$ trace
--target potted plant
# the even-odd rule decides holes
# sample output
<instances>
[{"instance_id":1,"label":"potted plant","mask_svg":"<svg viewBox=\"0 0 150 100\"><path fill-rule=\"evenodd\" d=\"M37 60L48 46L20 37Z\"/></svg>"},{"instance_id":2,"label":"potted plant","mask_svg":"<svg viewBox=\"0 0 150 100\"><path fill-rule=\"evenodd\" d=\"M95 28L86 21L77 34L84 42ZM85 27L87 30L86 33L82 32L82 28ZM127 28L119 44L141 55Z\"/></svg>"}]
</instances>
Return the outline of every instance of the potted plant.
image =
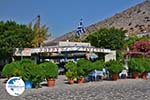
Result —
<instances>
[{"instance_id":1,"label":"potted plant","mask_svg":"<svg viewBox=\"0 0 150 100\"><path fill-rule=\"evenodd\" d=\"M73 84L74 82L74 78L76 77L76 73L72 71L68 70L70 71L65 72L67 73L65 74L68 80L69 85L70 84Z\"/></svg>"},{"instance_id":2,"label":"potted plant","mask_svg":"<svg viewBox=\"0 0 150 100\"><path fill-rule=\"evenodd\" d=\"M123 64L122 64L118 61L112 60L108 62L106 62L105 66L107 67L109 72L112 76L112 80L117 80L118 79L118 75L123 69Z\"/></svg>"},{"instance_id":3,"label":"potted plant","mask_svg":"<svg viewBox=\"0 0 150 100\"><path fill-rule=\"evenodd\" d=\"M104 67L104 61L100 60L98 60L94 62L93 62L92 66L93 64L92 70L96 70L94 69L98 70L102 70Z\"/></svg>"},{"instance_id":4,"label":"potted plant","mask_svg":"<svg viewBox=\"0 0 150 100\"><path fill-rule=\"evenodd\" d=\"M86 59L81 59L77 61L77 78L76 76L78 83L83 83L85 79L83 78L88 75L90 71L91 72L93 69L92 70L92 65L91 61L85 60Z\"/></svg>"},{"instance_id":5,"label":"potted plant","mask_svg":"<svg viewBox=\"0 0 150 100\"><path fill-rule=\"evenodd\" d=\"M89 67L88 69L88 73L89 79L90 81L97 80L97 76L101 77L98 79L102 79L103 73L102 69L104 68L104 61L100 60L98 60L96 61L91 63L90 69Z\"/></svg>"},{"instance_id":6,"label":"potted plant","mask_svg":"<svg viewBox=\"0 0 150 100\"><path fill-rule=\"evenodd\" d=\"M20 77L21 75L21 68L18 61L14 61L16 62L11 62L10 64L6 64L3 69L2 72L2 74L6 77L10 78L11 77L16 76Z\"/></svg>"},{"instance_id":7,"label":"potted plant","mask_svg":"<svg viewBox=\"0 0 150 100\"><path fill-rule=\"evenodd\" d=\"M74 79L77 75L77 67L76 63L72 62L67 62L64 67L68 70L65 75L66 75L66 76L68 80L69 84L73 84L74 83Z\"/></svg>"},{"instance_id":8,"label":"potted plant","mask_svg":"<svg viewBox=\"0 0 150 100\"><path fill-rule=\"evenodd\" d=\"M142 65L143 62L144 61L138 58L131 58L128 63L129 69L130 70L133 72L133 78L137 79L138 77L138 73L143 73L145 70L143 63Z\"/></svg>"},{"instance_id":9,"label":"potted plant","mask_svg":"<svg viewBox=\"0 0 150 100\"><path fill-rule=\"evenodd\" d=\"M141 74L141 78L146 79L147 77L147 75L150 71L150 59L144 59L143 62L142 62L145 69L146 70L142 73Z\"/></svg>"},{"instance_id":10,"label":"potted plant","mask_svg":"<svg viewBox=\"0 0 150 100\"><path fill-rule=\"evenodd\" d=\"M31 69L32 75L31 73L32 78L31 81L32 81L35 88L37 88L41 87L40 84L40 82L44 80L45 78L45 74L44 76L45 72L44 70L40 65L34 64L36 65L32 66L32 71Z\"/></svg>"},{"instance_id":11,"label":"potted plant","mask_svg":"<svg viewBox=\"0 0 150 100\"><path fill-rule=\"evenodd\" d=\"M44 72L42 68L43 67L41 67L36 64L34 64L34 61L30 59L24 59L20 61L20 65L22 68L22 79L24 80L25 84L25 88L28 89L33 88L31 87L39 88L40 87L40 83L44 78L43 74L44 76Z\"/></svg>"},{"instance_id":12,"label":"potted plant","mask_svg":"<svg viewBox=\"0 0 150 100\"><path fill-rule=\"evenodd\" d=\"M57 78L58 74L58 66L55 64L51 62L44 62L39 65L44 69L44 76L47 80L48 81L48 85L49 87L53 87L55 84L55 79Z\"/></svg>"}]
</instances>

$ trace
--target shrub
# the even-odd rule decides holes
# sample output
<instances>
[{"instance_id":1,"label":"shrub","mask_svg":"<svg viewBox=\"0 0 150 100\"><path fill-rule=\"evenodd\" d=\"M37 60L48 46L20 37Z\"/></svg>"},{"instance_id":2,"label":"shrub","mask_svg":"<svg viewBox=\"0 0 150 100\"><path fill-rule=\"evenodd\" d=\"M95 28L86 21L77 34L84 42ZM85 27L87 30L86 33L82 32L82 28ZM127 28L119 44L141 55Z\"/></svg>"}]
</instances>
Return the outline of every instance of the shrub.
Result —
<instances>
[{"instance_id":1,"label":"shrub","mask_svg":"<svg viewBox=\"0 0 150 100\"><path fill-rule=\"evenodd\" d=\"M144 59L143 62L143 67L145 68L145 72L150 72L150 59Z\"/></svg>"},{"instance_id":2,"label":"shrub","mask_svg":"<svg viewBox=\"0 0 150 100\"><path fill-rule=\"evenodd\" d=\"M21 72L22 74L21 70L22 72L21 67L18 61L14 61L16 62L11 62L10 64L6 64L3 69L2 72L3 75L7 77L17 76L21 76Z\"/></svg>"},{"instance_id":3,"label":"shrub","mask_svg":"<svg viewBox=\"0 0 150 100\"><path fill-rule=\"evenodd\" d=\"M108 71L112 74L116 74L120 73L123 69L123 64L122 64L118 61L112 60L108 62L107 61L105 65L108 69Z\"/></svg>"},{"instance_id":4,"label":"shrub","mask_svg":"<svg viewBox=\"0 0 150 100\"><path fill-rule=\"evenodd\" d=\"M76 78L77 75L76 72L70 71L71 70L67 71L65 75L66 75L67 78L73 80L75 78Z\"/></svg>"},{"instance_id":5,"label":"shrub","mask_svg":"<svg viewBox=\"0 0 150 100\"><path fill-rule=\"evenodd\" d=\"M77 67L76 63L72 62L67 62L64 67L68 70L65 75L67 75L65 76L69 79L74 79L77 75Z\"/></svg>"},{"instance_id":6,"label":"shrub","mask_svg":"<svg viewBox=\"0 0 150 100\"><path fill-rule=\"evenodd\" d=\"M102 70L104 67L104 61L100 60L97 61L92 63L94 64L92 64L93 66L92 70L96 70L94 69L98 70Z\"/></svg>"},{"instance_id":7,"label":"shrub","mask_svg":"<svg viewBox=\"0 0 150 100\"><path fill-rule=\"evenodd\" d=\"M131 58L128 63L129 69L134 72L140 72L141 73L145 71L144 65L143 61L144 63L144 60L137 58Z\"/></svg>"},{"instance_id":8,"label":"shrub","mask_svg":"<svg viewBox=\"0 0 150 100\"><path fill-rule=\"evenodd\" d=\"M44 62L42 63L38 66L42 66L40 67L44 69L44 76L46 79L51 78L57 78L58 74L58 66L55 64L51 62Z\"/></svg>"},{"instance_id":9,"label":"shrub","mask_svg":"<svg viewBox=\"0 0 150 100\"><path fill-rule=\"evenodd\" d=\"M19 63L22 68L22 72L21 77L22 75L23 80L28 80L32 81L33 75L35 71L34 72L34 67L35 65L33 61L29 59L24 59L19 62Z\"/></svg>"},{"instance_id":10,"label":"shrub","mask_svg":"<svg viewBox=\"0 0 150 100\"><path fill-rule=\"evenodd\" d=\"M81 59L77 61L77 73L78 77L77 78L83 77L88 75L93 69L92 66L92 62L84 59Z\"/></svg>"},{"instance_id":11,"label":"shrub","mask_svg":"<svg viewBox=\"0 0 150 100\"><path fill-rule=\"evenodd\" d=\"M20 61L20 65L22 68L22 76L23 80L28 80L32 82L34 87L37 87L35 88L39 87L39 84L45 77L44 69L39 65L35 64L34 63L31 59L24 59Z\"/></svg>"}]
</instances>

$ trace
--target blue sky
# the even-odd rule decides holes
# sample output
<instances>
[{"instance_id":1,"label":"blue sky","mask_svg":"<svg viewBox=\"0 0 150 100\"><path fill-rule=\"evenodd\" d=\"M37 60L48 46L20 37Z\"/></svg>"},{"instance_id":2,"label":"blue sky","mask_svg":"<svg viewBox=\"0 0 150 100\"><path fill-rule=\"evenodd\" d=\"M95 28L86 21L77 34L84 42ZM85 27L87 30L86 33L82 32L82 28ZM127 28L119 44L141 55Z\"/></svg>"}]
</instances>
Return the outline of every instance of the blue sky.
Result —
<instances>
[{"instance_id":1,"label":"blue sky","mask_svg":"<svg viewBox=\"0 0 150 100\"><path fill-rule=\"evenodd\" d=\"M21 24L27 24L31 22L37 15L41 15L41 25L46 24L49 28L49 33L51 33L53 38L58 37L68 32L75 30L79 22L80 18L83 18L84 23L84 27L95 23L104 19L112 16L126 9L144 1L146 0L0 0L0 20L6 21L7 20L13 20Z\"/></svg>"}]
</instances>

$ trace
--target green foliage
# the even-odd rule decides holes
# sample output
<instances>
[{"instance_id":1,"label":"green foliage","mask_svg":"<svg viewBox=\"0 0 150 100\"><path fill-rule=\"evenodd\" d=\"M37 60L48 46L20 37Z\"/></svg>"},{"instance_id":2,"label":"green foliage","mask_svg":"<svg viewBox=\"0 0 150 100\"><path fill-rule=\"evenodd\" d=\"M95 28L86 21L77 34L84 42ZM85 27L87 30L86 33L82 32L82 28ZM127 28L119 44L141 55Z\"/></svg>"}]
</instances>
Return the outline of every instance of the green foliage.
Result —
<instances>
[{"instance_id":1,"label":"green foliage","mask_svg":"<svg viewBox=\"0 0 150 100\"><path fill-rule=\"evenodd\" d=\"M127 31L122 29L118 29L113 27L111 28L105 28L101 29L97 32L93 33L88 36L87 37L85 41L90 42L92 46L98 47L100 48L104 48L108 49L117 50L117 59L123 58L123 54L119 52L122 52L124 46L125 40L125 34Z\"/></svg>"},{"instance_id":2,"label":"green foliage","mask_svg":"<svg viewBox=\"0 0 150 100\"><path fill-rule=\"evenodd\" d=\"M7 64L5 65L2 71L3 75L7 77L17 76L21 76L22 71L21 66L20 66L18 61L14 62L11 62L13 63Z\"/></svg>"},{"instance_id":3,"label":"green foliage","mask_svg":"<svg viewBox=\"0 0 150 100\"><path fill-rule=\"evenodd\" d=\"M121 50L123 47L125 36L126 31L121 29L117 29L113 27L114 28L108 28L110 29L104 28L102 29L97 32L90 34L86 39L86 41L90 42L91 44L92 45L96 47L103 48L105 48L117 50Z\"/></svg>"},{"instance_id":4,"label":"green foliage","mask_svg":"<svg viewBox=\"0 0 150 100\"><path fill-rule=\"evenodd\" d=\"M22 74L22 79L25 80L30 80L36 88L37 86L38 88L39 81L40 83L43 79L44 81L45 75L44 69L40 66L36 64L34 64L34 62L30 59L24 59L20 61L20 65L22 68L22 72L21 76Z\"/></svg>"},{"instance_id":5,"label":"green foliage","mask_svg":"<svg viewBox=\"0 0 150 100\"><path fill-rule=\"evenodd\" d=\"M45 75L44 77L45 72L43 68L41 66L34 64L32 67L31 74L28 75L31 75L31 81L35 84L41 82L43 79L44 81Z\"/></svg>"},{"instance_id":6,"label":"green foliage","mask_svg":"<svg viewBox=\"0 0 150 100\"><path fill-rule=\"evenodd\" d=\"M65 74L68 79L72 79L76 78L77 74L77 73L70 70L65 73L67 74Z\"/></svg>"},{"instance_id":7,"label":"green foliage","mask_svg":"<svg viewBox=\"0 0 150 100\"><path fill-rule=\"evenodd\" d=\"M124 47L127 48L127 47L131 47L134 43L134 42L142 40L150 40L150 38L146 36L140 37L139 37L135 35L132 35L128 37L125 41Z\"/></svg>"},{"instance_id":8,"label":"green foliage","mask_svg":"<svg viewBox=\"0 0 150 100\"><path fill-rule=\"evenodd\" d=\"M20 61L19 62L19 63L21 67L21 73L22 71L21 76L23 80L27 80L31 81L34 85L38 83L42 80L43 80L44 76L43 78L43 74L44 72L43 71L38 65L34 64L34 62L30 59L24 59Z\"/></svg>"},{"instance_id":9,"label":"green foliage","mask_svg":"<svg viewBox=\"0 0 150 100\"><path fill-rule=\"evenodd\" d=\"M22 67L26 67L34 64L34 61L30 59L22 59L21 61L20 59L20 64Z\"/></svg>"},{"instance_id":10,"label":"green foliage","mask_svg":"<svg viewBox=\"0 0 150 100\"><path fill-rule=\"evenodd\" d=\"M92 67L93 65L92 71L96 69L97 70L102 70L104 67L104 61L100 60L95 61L97 62L93 62Z\"/></svg>"},{"instance_id":11,"label":"green foliage","mask_svg":"<svg viewBox=\"0 0 150 100\"><path fill-rule=\"evenodd\" d=\"M51 34L48 33L48 28L46 25L42 25L41 28L39 24L40 24L38 19L35 24L34 24L32 29L32 25L31 23L28 27L33 31L34 37L32 41L33 42L31 42L33 47L40 47L43 43L44 41L48 39L48 38Z\"/></svg>"},{"instance_id":12,"label":"green foliage","mask_svg":"<svg viewBox=\"0 0 150 100\"><path fill-rule=\"evenodd\" d=\"M134 72L140 72L141 73L145 71L144 64L144 60L137 58L131 58L128 63L129 69L133 71Z\"/></svg>"},{"instance_id":13,"label":"green foliage","mask_svg":"<svg viewBox=\"0 0 150 100\"><path fill-rule=\"evenodd\" d=\"M150 72L150 59L144 59L142 63L144 68L145 68L145 72Z\"/></svg>"},{"instance_id":14,"label":"green foliage","mask_svg":"<svg viewBox=\"0 0 150 100\"><path fill-rule=\"evenodd\" d=\"M32 79L34 76L35 70L34 72L35 66L36 66L32 60L28 59L24 59L19 62L21 63L19 63L22 68L22 76L23 80L28 80L32 81Z\"/></svg>"},{"instance_id":15,"label":"green foliage","mask_svg":"<svg viewBox=\"0 0 150 100\"><path fill-rule=\"evenodd\" d=\"M89 71L90 73L93 69L92 66L92 62L84 59L81 59L77 61L77 72L78 78L83 77L89 74Z\"/></svg>"},{"instance_id":16,"label":"green foliage","mask_svg":"<svg viewBox=\"0 0 150 100\"><path fill-rule=\"evenodd\" d=\"M25 25L18 24L14 21L8 21L6 22L0 21L0 59L3 59L11 57L13 52L14 48L20 48L31 47L31 41L33 40L33 36L32 32L33 33L31 29L27 28L27 26Z\"/></svg>"},{"instance_id":17,"label":"green foliage","mask_svg":"<svg viewBox=\"0 0 150 100\"><path fill-rule=\"evenodd\" d=\"M110 61L105 63L105 67L107 67L109 72L112 74L116 74L120 73L123 69L123 64L122 64L118 61L112 60Z\"/></svg>"},{"instance_id":18,"label":"green foliage","mask_svg":"<svg viewBox=\"0 0 150 100\"><path fill-rule=\"evenodd\" d=\"M128 37L125 41L124 47L126 50L126 48L131 46L131 44L132 46L134 42L138 40L138 36L134 35L132 35Z\"/></svg>"},{"instance_id":19,"label":"green foliage","mask_svg":"<svg viewBox=\"0 0 150 100\"><path fill-rule=\"evenodd\" d=\"M65 75L67 75L65 76L69 79L74 79L77 75L77 64L73 62L69 61L71 62L67 62L64 67L68 70Z\"/></svg>"},{"instance_id":20,"label":"green foliage","mask_svg":"<svg viewBox=\"0 0 150 100\"><path fill-rule=\"evenodd\" d=\"M67 70L74 71L76 71L77 67L77 64L73 62L69 61L71 62L67 62L64 66Z\"/></svg>"},{"instance_id":21,"label":"green foliage","mask_svg":"<svg viewBox=\"0 0 150 100\"><path fill-rule=\"evenodd\" d=\"M57 78L58 74L58 66L55 64L51 62L44 62L39 65L39 66L43 68L44 70L44 74L46 79L51 78Z\"/></svg>"},{"instance_id":22,"label":"green foliage","mask_svg":"<svg viewBox=\"0 0 150 100\"><path fill-rule=\"evenodd\" d=\"M66 76L69 78L70 78L74 79L75 77L78 78L87 76L89 73L96 69L97 70L101 70L103 68L104 62L102 61L97 61L92 63L91 61L83 59L81 59L76 62L78 63L70 62L69 62L65 64L65 68L69 70L66 72Z\"/></svg>"},{"instance_id":23,"label":"green foliage","mask_svg":"<svg viewBox=\"0 0 150 100\"><path fill-rule=\"evenodd\" d=\"M11 64L6 64L3 69L2 73L6 76L9 77L14 76L18 76L22 78L24 80L28 80L32 81L35 86L37 86L37 84L41 81L46 78L46 79L51 78L57 78L58 72L58 66L55 64L51 62L44 62L40 64L34 64L33 60L29 59L23 59L23 60L10 63Z\"/></svg>"}]
</instances>

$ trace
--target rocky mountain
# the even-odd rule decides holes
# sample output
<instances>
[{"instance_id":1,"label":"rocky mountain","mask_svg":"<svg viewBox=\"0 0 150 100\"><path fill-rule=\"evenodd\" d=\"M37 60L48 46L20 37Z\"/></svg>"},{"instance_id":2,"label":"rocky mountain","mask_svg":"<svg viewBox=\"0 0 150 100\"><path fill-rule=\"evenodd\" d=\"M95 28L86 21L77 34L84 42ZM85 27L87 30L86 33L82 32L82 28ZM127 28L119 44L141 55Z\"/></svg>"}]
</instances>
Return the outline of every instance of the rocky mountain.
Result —
<instances>
[{"instance_id":1,"label":"rocky mountain","mask_svg":"<svg viewBox=\"0 0 150 100\"><path fill-rule=\"evenodd\" d=\"M145 1L144 2L134 6L126 10L116 14L113 16L109 18L107 18L104 20L99 22L86 27L86 33L82 34L81 37L83 39L90 33L96 32L97 31L102 28L107 28L111 27L122 28L126 30L128 30L128 35L130 34L134 34L145 33L150 32L150 1L147 0ZM70 32L62 36L57 38L54 40L47 43L47 45L51 45L58 41L63 41L68 40L73 41L73 39L74 41L75 31L71 31L73 32Z\"/></svg>"}]
</instances>

